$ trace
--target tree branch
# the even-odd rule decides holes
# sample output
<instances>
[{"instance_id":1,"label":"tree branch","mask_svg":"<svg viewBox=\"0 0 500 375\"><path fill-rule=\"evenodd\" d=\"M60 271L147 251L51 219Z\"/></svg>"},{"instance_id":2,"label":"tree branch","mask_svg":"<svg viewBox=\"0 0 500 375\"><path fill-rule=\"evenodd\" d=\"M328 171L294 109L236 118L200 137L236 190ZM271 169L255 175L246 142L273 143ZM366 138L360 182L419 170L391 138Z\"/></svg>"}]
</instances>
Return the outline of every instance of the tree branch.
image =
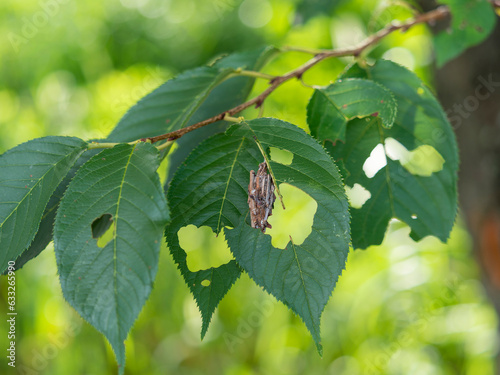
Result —
<instances>
[{"instance_id":1,"label":"tree branch","mask_svg":"<svg viewBox=\"0 0 500 375\"><path fill-rule=\"evenodd\" d=\"M301 66L281 76L274 77L268 81L270 85L267 89L257 96L233 108L212 117L189 126L172 132L148 138L152 143L167 139L171 141L179 138L185 134L202 127L218 121L223 120L227 116L232 116L254 105L256 108L260 107L267 97L275 90L284 83L294 78L300 79L305 72L320 62L329 58L335 57L352 56L356 57L370 47L376 44L385 37L395 31L400 30L404 32L415 25L425 23L435 22L449 16L450 12L448 6L441 6L436 9L418 16L403 23L398 23L394 22L367 38L356 47L345 49L323 50L308 50L303 52L316 53L315 56ZM261 73L259 77L265 77Z\"/></svg>"}]
</instances>

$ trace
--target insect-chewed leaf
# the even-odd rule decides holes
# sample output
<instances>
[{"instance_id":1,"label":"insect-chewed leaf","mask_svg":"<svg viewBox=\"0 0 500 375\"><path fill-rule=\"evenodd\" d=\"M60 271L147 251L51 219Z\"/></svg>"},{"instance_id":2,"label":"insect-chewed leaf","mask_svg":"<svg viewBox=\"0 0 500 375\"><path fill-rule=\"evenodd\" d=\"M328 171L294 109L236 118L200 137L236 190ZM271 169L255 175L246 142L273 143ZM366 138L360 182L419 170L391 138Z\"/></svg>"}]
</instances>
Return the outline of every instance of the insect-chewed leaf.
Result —
<instances>
[{"instance_id":1,"label":"insect-chewed leaf","mask_svg":"<svg viewBox=\"0 0 500 375\"><path fill-rule=\"evenodd\" d=\"M238 278L241 272L239 267L234 260L219 267L193 272L187 267L186 253L180 246L177 232L183 227L192 224L198 226L207 225L218 235L224 226L236 226L243 215L248 211L247 190L249 171L259 164L262 158L255 142L241 137L231 137L224 134L217 134L204 141L189 155L186 161L177 171L168 190L168 199L173 219L165 232L170 251L195 299L202 315L203 322L201 335L204 336L207 330L213 313L220 301ZM206 279L210 282L209 286L201 285Z\"/></svg>"},{"instance_id":2,"label":"insect-chewed leaf","mask_svg":"<svg viewBox=\"0 0 500 375\"><path fill-rule=\"evenodd\" d=\"M227 134L233 138L241 137L258 142L267 154L270 147L275 147L291 152L294 160L288 165L269 161L270 171L277 183L287 183L302 190L316 200L317 208L312 227L312 232L300 246L290 241L284 250L275 248L271 244L271 237L248 225L249 215L243 216L235 229L224 229L228 243L238 263L254 281L290 308L302 318L313 337L319 351L321 352L320 319L323 310L345 265L350 241L348 204L341 176L333 160L316 140L294 125L276 119L262 118L239 125L235 125L228 129Z\"/></svg>"},{"instance_id":3,"label":"insect-chewed leaf","mask_svg":"<svg viewBox=\"0 0 500 375\"><path fill-rule=\"evenodd\" d=\"M125 358L124 340L151 291L157 269L159 252L163 229L169 218L167 203L156 170L159 165L159 152L151 144L141 143L134 145L122 144L103 151L89 160L77 173L68 188L57 213L54 236L57 265L64 297L88 322L105 335L115 352L121 373L123 373ZM92 237L92 223L105 214L111 215L113 228L112 237L104 247L98 245L98 239Z\"/></svg>"},{"instance_id":4,"label":"insect-chewed leaf","mask_svg":"<svg viewBox=\"0 0 500 375\"><path fill-rule=\"evenodd\" d=\"M9 261L14 261L30 244L38 229L45 208L52 194L71 167L86 148L87 143L80 139L71 137L45 137L22 144L6 152L0 156L0 274L6 269Z\"/></svg>"},{"instance_id":5,"label":"insect-chewed leaf","mask_svg":"<svg viewBox=\"0 0 500 375\"><path fill-rule=\"evenodd\" d=\"M384 126L390 128L394 122L397 111L397 104L391 92L381 85L371 80L355 78L341 79L324 89L316 89L307 107L308 121L312 135L317 138L323 140L327 139L333 142L337 140L345 141L345 134L348 121L356 117L376 116L380 117Z\"/></svg>"},{"instance_id":6,"label":"insect-chewed leaf","mask_svg":"<svg viewBox=\"0 0 500 375\"><path fill-rule=\"evenodd\" d=\"M486 0L440 0L437 2L449 5L452 15L451 28L441 32L434 36L434 41L437 64L440 67L450 60L461 54L466 49L481 42L491 33L495 26L496 20L496 16L493 8L490 2Z\"/></svg>"},{"instance_id":7,"label":"insect-chewed leaf","mask_svg":"<svg viewBox=\"0 0 500 375\"><path fill-rule=\"evenodd\" d=\"M371 196L360 208L351 208L352 221L351 228L354 248L362 248L381 243L391 218L397 218L407 223L411 228L411 237L416 240L432 234L444 242L448 237L455 219L457 207L457 181L458 155L455 137L444 112L435 97L416 75L405 68L389 61L381 60L365 70L357 65L352 66L344 77L367 77L391 90L398 104L398 115L391 129L384 128L378 118L354 119L347 125L346 143L338 142L334 146L327 141L325 145L335 159L341 161L345 170L346 184L352 186L359 184L370 192ZM368 172L369 158L377 150L381 151L381 164L374 169L374 174ZM439 168L429 170L424 173L418 171L419 164L430 169L432 159L437 159Z\"/></svg>"}]
</instances>

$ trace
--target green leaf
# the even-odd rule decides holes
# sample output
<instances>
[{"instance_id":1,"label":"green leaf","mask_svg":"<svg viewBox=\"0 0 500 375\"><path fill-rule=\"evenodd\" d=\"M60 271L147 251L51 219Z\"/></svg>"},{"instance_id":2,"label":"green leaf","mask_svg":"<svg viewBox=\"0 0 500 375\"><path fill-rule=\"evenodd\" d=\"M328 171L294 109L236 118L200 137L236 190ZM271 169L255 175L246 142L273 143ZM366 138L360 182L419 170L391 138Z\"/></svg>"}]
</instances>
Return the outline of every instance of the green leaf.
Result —
<instances>
[{"instance_id":1,"label":"green leaf","mask_svg":"<svg viewBox=\"0 0 500 375\"><path fill-rule=\"evenodd\" d=\"M496 21L496 16L493 8L489 1L485 0L440 0L439 2L450 7L452 18L450 29L439 33L434 38L435 49L438 67L440 67L450 60L461 54L464 50L481 42L493 31Z\"/></svg>"},{"instance_id":2,"label":"green leaf","mask_svg":"<svg viewBox=\"0 0 500 375\"><path fill-rule=\"evenodd\" d=\"M415 17L418 13L419 6L417 1L413 0L409 1L393 1L380 3L371 13L370 19L367 26L367 34L370 35L396 21L404 21Z\"/></svg>"},{"instance_id":3,"label":"green leaf","mask_svg":"<svg viewBox=\"0 0 500 375\"><path fill-rule=\"evenodd\" d=\"M211 90L225 79L232 73L234 69L219 69L215 67L200 67L183 72L176 77L168 81L143 98L125 114L107 138L108 142L128 142L147 137L166 133L184 127L197 108L205 99Z\"/></svg>"},{"instance_id":4,"label":"green leaf","mask_svg":"<svg viewBox=\"0 0 500 375\"><path fill-rule=\"evenodd\" d=\"M6 269L9 261L14 261L30 244L38 230L44 210L52 194L71 167L86 148L87 143L80 139L71 137L45 137L22 144L0 155L0 274Z\"/></svg>"},{"instance_id":5,"label":"green leaf","mask_svg":"<svg viewBox=\"0 0 500 375\"><path fill-rule=\"evenodd\" d=\"M331 158L316 140L294 125L276 119L262 118L228 128L227 135L232 138L241 138L258 141L269 157L269 147L275 147L291 152L294 157L290 166L271 161L269 165L277 184L286 183L299 188L316 200L318 208L313 221L312 232L301 245L294 244L292 239L283 250L275 248L271 245L271 237L248 225L248 213L240 220L239 225L233 229L225 228L226 239L238 263L256 283L273 295L300 316L310 331L320 354L322 350L320 334L320 317L327 302L345 265L349 249L350 238L348 204L340 174ZM245 186L241 181L241 190ZM259 166L255 162L254 169Z\"/></svg>"},{"instance_id":6,"label":"green leaf","mask_svg":"<svg viewBox=\"0 0 500 375\"><path fill-rule=\"evenodd\" d=\"M253 86L255 79L250 77L242 76L226 80L213 89L193 115L186 125L188 126L221 113L238 105L245 101L249 94ZM225 131L227 127L227 122L223 121L219 121L191 132L185 135L177 141L178 148L169 156L169 168L167 184L171 181L176 170L194 148L198 146L201 141L214 134ZM251 51L232 54L217 61L213 66L220 69L230 68L235 69L240 68L249 70L258 71L277 53L277 49L273 47L266 47Z\"/></svg>"},{"instance_id":7,"label":"green leaf","mask_svg":"<svg viewBox=\"0 0 500 375\"><path fill-rule=\"evenodd\" d=\"M207 111L213 115L220 113L216 105L228 110L226 102L218 103L220 99L217 95L209 95L216 87L224 82L234 72L236 68L254 65L259 66L277 51L272 48L265 48L257 51L241 53L229 56L218 61L212 66L200 67L186 71L165 83L143 98L126 113L106 139L110 142L129 142L142 138L162 134L182 128L190 124L206 119ZM252 82L240 77L233 77L230 81L237 81L225 87L224 91L234 85L239 85L243 82ZM235 94L234 100L241 101L244 96L244 91L223 93L224 95ZM203 108L198 109L204 101L208 101ZM223 91L218 91L219 95Z\"/></svg>"},{"instance_id":8,"label":"green leaf","mask_svg":"<svg viewBox=\"0 0 500 375\"><path fill-rule=\"evenodd\" d=\"M234 125L224 134L217 134L199 145L178 170L170 186L168 196L171 206L172 220L166 231L169 248L199 306L203 319L202 337L208 327L213 311L239 275L239 266L233 261L218 268L193 272L188 269L185 251L180 247L177 233L182 227L192 224L198 226L207 225L217 234L225 226L225 235L236 260L258 284L274 295L302 317L312 334L320 351L319 322L321 313L345 264L349 241L349 223L348 206L339 173L332 160L320 145L302 130L293 125L274 119L259 119L240 125ZM303 190L317 200L318 207L311 234L302 245L286 250L275 249L271 246L270 237L248 226L244 220L248 213L247 190L250 170L255 170L263 159L254 136L266 150L270 147L278 147L292 152L294 156L291 166L270 162L278 183L286 182ZM321 276L321 280L296 272L300 267ZM261 268L246 260L249 253L262 261ZM274 271L266 272L266 258ZM205 280L210 281L210 287L205 287L200 283ZM285 259L287 264L280 263ZM228 227L236 228L228 231Z\"/></svg>"},{"instance_id":9,"label":"green leaf","mask_svg":"<svg viewBox=\"0 0 500 375\"><path fill-rule=\"evenodd\" d=\"M103 150L94 149L83 152L69 171L62 181L57 187L48 202L43 213L39 228L29 247L15 260L16 266L16 271L20 270L25 264L39 255L53 239L53 231L57 209L62 198L70 182L76 174L77 170L93 156Z\"/></svg>"},{"instance_id":10,"label":"green leaf","mask_svg":"<svg viewBox=\"0 0 500 375\"><path fill-rule=\"evenodd\" d=\"M224 226L236 226L244 213L248 210L247 197L247 188L250 170L255 168L261 160L261 155L255 143L241 137L229 137L223 134L217 134L203 142L188 157L186 161L177 171L169 187L168 195L172 216L172 220L166 231L166 236L170 251L195 299L202 315L203 322L201 335L203 338L207 330L213 313L221 300L240 275L241 270L234 260L221 266L195 272L190 271L187 265L186 253L180 246L177 232L183 227L192 224L199 226L207 225L218 235ZM200 283L207 279L211 284L205 287Z\"/></svg>"},{"instance_id":11,"label":"green leaf","mask_svg":"<svg viewBox=\"0 0 500 375\"><path fill-rule=\"evenodd\" d=\"M157 270L160 245L163 229L169 217L166 200L156 171L160 163L158 150L150 144L140 143L135 145L122 144L103 151L91 159L79 170L70 184L62 201L56 217L54 241L58 270L64 296L83 318L105 335L115 351L121 374L124 370L125 356L124 340L148 297L151 291ZM92 223L106 213L112 216L113 223L111 240L100 248L97 239L92 237Z\"/></svg>"},{"instance_id":12,"label":"green leaf","mask_svg":"<svg viewBox=\"0 0 500 375\"><path fill-rule=\"evenodd\" d=\"M341 4L345 1L343 0L301 0L297 3L296 10L296 18L298 22L302 23L306 23L310 19L320 16L328 15Z\"/></svg>"},{"instance_id":13,"label":"green leaf","mask_svg":"<svg viewBox=\"0 0 500 375\"><path fill-rule=\"evenodd\" d=\"M177 232L182 227L192 223L199 226L196 220L198 216L198 206L191 207L192 211L185 211L186 201L177 198L170 198L173 221L166 233L170 251L199 307L203 321L201 335L203 339L207 331L213 314L220 301L238 278L241 272L239 268L234 261L221 266L195 272L191 272L187 267L185 251L180 247ZM224 81L211 92L189 121L187 125L203 120L229 109L245 101L254 83L254 79L249 77L236 77ZM173 181L174 173L181 167L183 171L187 170L192 163L191 159L186 162L188 166L182 168L181 164L196 146L203 140L214 134L225 130L227 125L223 120L187 134L178 141L179 146L169 159L169 174L165 188L170 190L170 180L174 187L174 195L185 192L185 186ZM254 51L232 54L217 61L214 66L220 68L259 70L277 51L274 47L265 47ZM195 182L190 180L184 185L189 186L197 186L196 194L208 186L214 181L205 182L209 185L198 186ZM223 196L228 181L220 185L220 189L213 192ZM221 222L211 224L211 229L219 233L221 228ZM210 281L210 287L205 287L200 283L205 280ZM242 202L244 211L246 203L246 194L243 194ZM177 180L181 180L185 172L179 172ZM228 206L221 205L221 212L228 210ZM244 172L248 178L249 170ZM217 140L207 143L214 142L218 148ZM206 143L201 149L208 147ZM196 158L196 153L191 157Z\"/></svg>"},{"instance_id":14,"label":"green leaf","mask_svg":"<svg viewBox=\"0 0 500 375\"><path fill-rule=\"evenodd\" d=\"M371 115L380 117L384 126L390 128L395 120L397 109L397 104L391 92L382 86L373 81L362 79L354 78L339 80L325 89L319 89L315 91L307 107L308 123L310 127L311 134L315 137L322 140L329 140L333 141L338 140L345 141L345 134L348 121L356 117L363 117Z\"/></svg>"},{"instance_id":15,"label":"green leaf","mask_svg":"<svg viewBox=\"0 0 500 375\"><path fill-rule=\"evenodd\" d=\"M364 70L355 64L344 76L368 77L391 90L398 104L398 114L392 128L386 129L378 118L355 119L348 123L345 143L339 142L334 146L329 142L324 143L332 156L341 163L345 169L345 183L349 186L360 185L369 191L372 196L360 207L351 207L351 230L354 248L362 248L381 243L391 218L396 218L407 223L411 228L411 237L416 240L432 234L445 242L453 226L457 210L457 186L458 154L455 136L443 110L434 96L415 74L401 66L389 61L382 60ZM364 170L365 163L378 144L386 160L386 164L371 179ZM421 165L428 168L433 160L439 162L434 170L420 171ZM395 144L400 151L394 149Z\"/></svg>"}]
</instances>

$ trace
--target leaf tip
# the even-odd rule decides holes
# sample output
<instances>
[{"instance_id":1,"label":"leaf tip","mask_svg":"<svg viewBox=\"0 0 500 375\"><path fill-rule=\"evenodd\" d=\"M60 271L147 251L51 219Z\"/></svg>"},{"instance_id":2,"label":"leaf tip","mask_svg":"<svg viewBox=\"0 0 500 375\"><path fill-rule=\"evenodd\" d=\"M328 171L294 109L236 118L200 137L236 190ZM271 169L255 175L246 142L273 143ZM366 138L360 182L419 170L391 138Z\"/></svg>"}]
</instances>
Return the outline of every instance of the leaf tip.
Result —
<instances>
[{"instance_id":1,"label":"leaf tip","mask_svg":"<svg viewBox=\"0 0 500 375\"><path fill-rule=\"evenodd\" d=\"M315 343L316 345L317 351L320 357L323 357L323 349L321 341Z\"/></svg>"}]
</instances>

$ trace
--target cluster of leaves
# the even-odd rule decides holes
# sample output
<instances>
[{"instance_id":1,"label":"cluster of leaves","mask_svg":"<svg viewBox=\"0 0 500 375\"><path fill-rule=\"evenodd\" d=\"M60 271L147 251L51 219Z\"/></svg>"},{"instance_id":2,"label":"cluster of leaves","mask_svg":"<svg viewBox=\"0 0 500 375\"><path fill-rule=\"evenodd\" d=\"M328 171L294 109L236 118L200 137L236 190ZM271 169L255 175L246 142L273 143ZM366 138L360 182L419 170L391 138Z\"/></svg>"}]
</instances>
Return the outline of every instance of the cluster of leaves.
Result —
<instances>
[{"instance_id":1,"label":"cluster of leaves","mask_svg":"<svg viewBox=\"0 0 500 375\"><path fill-rule=\"evenodd\" d=\"M262 118L229 125L222 121L189 133L178 141L180 146L170 157L168 182L162 187L156 170L170 148L137 140L177 130L227 110L245 101L255 78L239 75L241 69L259 71L278 51L272 47L260 50L229 55L208 66L192 69L167 82L141 100L126 113L106 140L89 142L73 137L44 137L19 145L0 156L0 269L4 273L10 261L15 261L17 270L36 256L53 240L63 295L80 315L106 336L114 350L122 373L125 361L124 340L152 290L157 270L161 240L164 234L171 254L202 313L202 338L206 333L213 313L223 297L243 272L302 318L321 353L320 324L321 314L345 265L350 246L362 248L381 243L391 219L396 218L408 224L415 240L434 234L444 242L450 233L457 210L457 148L453 132L440 105L430 90L409 70L392 62L381 60L372 65L352 64L331 86L315 89L307 108L310 135L295 125L274 118ZM264 159L277 187L282 183L294 185L318 202L311 233L301 245L291 242L283 249L272 247L270 236L250 227L247 197L249 175ZM177 235L180 229L191 224L209 226L216 235L223 231L234 258L223 266L193 272L189 268ZM357 184L369 192L370 198L361 206L349 205L344 189ZM385 164L371 177L364 170L366 161L377 147L383 150ZM436 154L441 162L438 167L430 171L413 159L423 153ZM289 165L270 160L270 147L289 151L294 157ZM392 152L388 144L399 144L400 154Z\"/></svg>"}]
</instances>

